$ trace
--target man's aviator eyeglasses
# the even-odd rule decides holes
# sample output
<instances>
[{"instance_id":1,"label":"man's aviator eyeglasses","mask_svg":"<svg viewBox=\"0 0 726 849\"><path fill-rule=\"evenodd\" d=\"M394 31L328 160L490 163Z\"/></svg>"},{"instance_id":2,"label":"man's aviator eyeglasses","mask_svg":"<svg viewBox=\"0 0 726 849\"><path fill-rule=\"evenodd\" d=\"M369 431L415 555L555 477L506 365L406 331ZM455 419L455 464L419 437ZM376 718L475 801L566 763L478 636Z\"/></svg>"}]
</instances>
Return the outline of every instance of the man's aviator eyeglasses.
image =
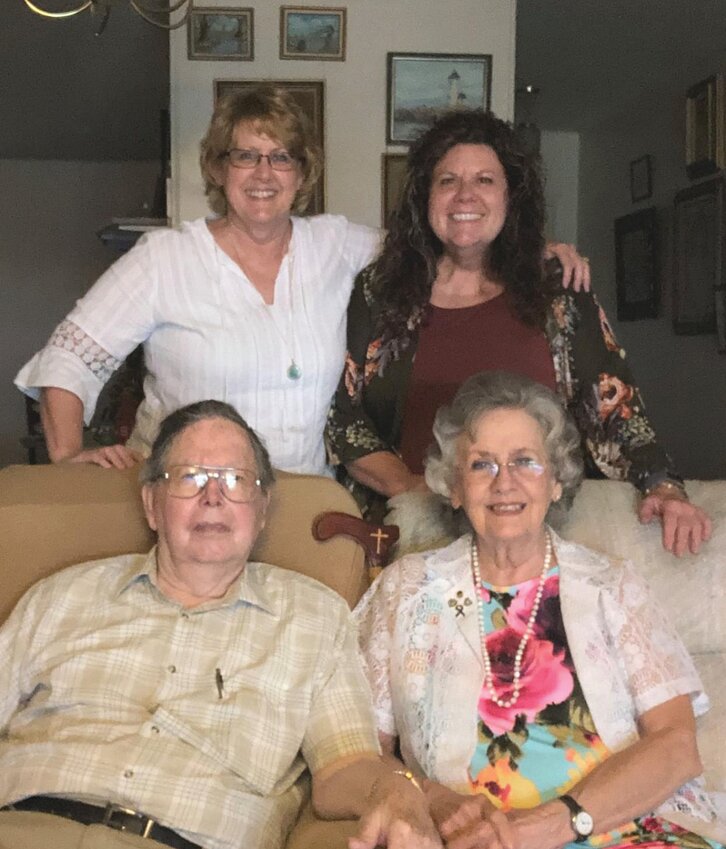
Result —
<instances>
[{"instance_id":1,"label":"man's aviator eyeglasses","mask_svg":"<svg viewBox=\"0 0 726 849\"><path fill-rule=\"evenodd\" d=\"M545 465L530 457L524 456L516 458L505 463L499 463L495 461L487 459L477 459L471 462L471 467L472 471L482 473L493 480L497 478L501 472L505 467L511 475L519 478L530 479L539 477L545 472Z\"/></svg>"},{"instance_id":2,"label":"man's aviator eyeglasses","mask_svg":"<svg viewBox=\"0 0 726 849\"><path fill-rule=\"evenodd\" d=\"M233 468L179 465L174 465L160 476L166 481L170 496L181 498L193 498L203 491L211 479L216 480L223 495L229 500L236 503L252 502L260 490L261 482L254 471Z\"/></svg>"},{"instance_id":3,"label":"man's aviator eyeglasses","mask_svg":"<svg viewBox=\"0 0 726 849\"><path fill-rule=\"evenodd\" d=\"M256 167L262 159L267 159L269 165L273 170L280 171L290 171L296 166L296 158L284 149L272 150L269 154L263 154L256 150L252 149L235 149L227 150L224 155L233 167L245 169L251 169Z\"/></svg>"}]
</instances>

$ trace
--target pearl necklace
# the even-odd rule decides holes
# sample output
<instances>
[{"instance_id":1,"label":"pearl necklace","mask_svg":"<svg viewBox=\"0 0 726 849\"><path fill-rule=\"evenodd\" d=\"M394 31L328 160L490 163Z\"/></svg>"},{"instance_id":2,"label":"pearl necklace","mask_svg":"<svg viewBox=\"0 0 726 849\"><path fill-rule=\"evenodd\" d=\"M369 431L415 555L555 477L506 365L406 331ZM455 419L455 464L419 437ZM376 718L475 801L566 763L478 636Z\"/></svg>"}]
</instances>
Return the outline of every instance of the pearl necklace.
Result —
<instances>
[{"instance_id":1,"label":"pearl necklace","mask_svg":"<svg viewBox=\"0 0 726 849\"><path fill-rule=\"evenodd\" d=\"M543 595L546 578L551 564L553 553L553 548L550 534L547 531L544 562L534 602L526 626L515 655L513 671L513 691L510 699L500 699L494 687L493 676L490 657L486 645L485 609L480 590L482 586L478 553L475 537L472 533L471 550L471 563L475 586L475 595L477 603L481 650L485 671L485 684L493 701L497 706L507 709L514 706L519 699L520 691L521 666L526 646L532 633Z\"/></svg>"}]
</instances>

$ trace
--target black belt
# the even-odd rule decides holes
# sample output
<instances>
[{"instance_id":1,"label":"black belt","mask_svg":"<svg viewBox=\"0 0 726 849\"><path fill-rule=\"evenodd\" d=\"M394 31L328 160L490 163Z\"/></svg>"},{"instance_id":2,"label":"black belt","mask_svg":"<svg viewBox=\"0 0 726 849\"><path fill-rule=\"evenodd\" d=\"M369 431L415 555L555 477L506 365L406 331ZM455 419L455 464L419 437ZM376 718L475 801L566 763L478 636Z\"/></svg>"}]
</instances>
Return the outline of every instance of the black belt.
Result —
<instances>
[{"instance_id":1,"label":"black belt","mask_svg":"<svg viewBox=\"0 0 726 849\"><path fill-rule=\"evenodd\" d=\"M153 819L132 809L110 803L104 807L59 797L37 795L17 801L1 810L33 811L50 814L73 820L85 825L102 824L112 829L130 833L149 839L176 849L202 849L199 845L187 840L173 830L159 824Z\"/></svg>"}]
</instances>

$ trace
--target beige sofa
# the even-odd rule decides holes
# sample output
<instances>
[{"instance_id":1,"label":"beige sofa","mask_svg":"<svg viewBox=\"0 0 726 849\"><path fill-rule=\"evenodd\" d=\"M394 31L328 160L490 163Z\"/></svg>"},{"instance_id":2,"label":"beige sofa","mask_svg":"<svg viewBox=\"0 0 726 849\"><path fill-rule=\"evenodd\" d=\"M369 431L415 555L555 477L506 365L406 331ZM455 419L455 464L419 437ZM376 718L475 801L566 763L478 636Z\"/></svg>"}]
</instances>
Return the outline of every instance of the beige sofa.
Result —
<instances>
[{"instance_id":1,"label":"beige sofa","mask_svg":"<svg viewBox=\"0 0 726 849\"><path fill-rule=\"evenodd\" d=\"M562 530L563 535L614 555L629 557L639 564L693 654L713 703L712 711L699 722L699 741L709 784L726 801L726 736L720 732L726 718L726 482L688 482L692 499L707 508L715 520L714 537L701 555L676 559L662 550L659 526L640 526L635 517L633 489L627 485L602 481L586 481ZM68 564L122 552L147 550L153 540L142 515L134 473L111 472L88 466L17 466L0 469L0 622L25 589L41 577ZM368 581L362 549L348 538L338 538L322 543L314 540L310 531L313 520L325 511L340 511L359 516L355 503L346 491L328 479L282 474L275 487L267 527L251 556L315 577L338 591L352 607L363 592ZM289 840L287 849L344 849L355 823L321 822L306 808Z\"/></svg>"}]
</instances>

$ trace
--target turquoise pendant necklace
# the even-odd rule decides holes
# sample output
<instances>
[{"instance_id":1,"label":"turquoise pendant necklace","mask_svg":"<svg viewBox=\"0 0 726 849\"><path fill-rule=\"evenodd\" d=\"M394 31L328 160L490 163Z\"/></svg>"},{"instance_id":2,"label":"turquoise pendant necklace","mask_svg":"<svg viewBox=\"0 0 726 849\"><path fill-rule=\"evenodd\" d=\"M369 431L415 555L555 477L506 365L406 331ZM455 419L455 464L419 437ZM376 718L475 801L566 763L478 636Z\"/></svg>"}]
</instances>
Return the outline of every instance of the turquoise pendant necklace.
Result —
<instances>
[{"instance_id":1,"label":"turquoise pendant necklace","mask_svg":"<svg viewBox=\"0 0 726 849\"><path fill-rule=\"evenodd\" d=\"M268 310L269 317L276 332L279 336L290 357L290 361L286 371L287 378L292 381L298 381L303 375L301 366L295 361L294 352L295 346L294 323L294 294L293 287L294 265L293 261L294 257L291 231L287 249L288 269L289 319L289 340L291 344L288 344L288 339L280 329L272 313ZM238 252L236 243L232 240L231 244L239 267L249 280L249 276L246 272Z\"/></svg>"},{"instance_id":2,"label":"turquoise pendant necklace","mask_svg":"<svg viewBox=\"0 0 726 849\"><path fill-rule=\"evenodd\" d=\"M286 372L288 379L295 381L299 380L302 375L302 369L296 362L294 356L295 339L294 332L294 302L293 281L294 257L292 239L292 233L288 246L288 275L289 297L289 324L291 349L289 349L290 357L290 363Z\"/></svg>"}]
</instances>

